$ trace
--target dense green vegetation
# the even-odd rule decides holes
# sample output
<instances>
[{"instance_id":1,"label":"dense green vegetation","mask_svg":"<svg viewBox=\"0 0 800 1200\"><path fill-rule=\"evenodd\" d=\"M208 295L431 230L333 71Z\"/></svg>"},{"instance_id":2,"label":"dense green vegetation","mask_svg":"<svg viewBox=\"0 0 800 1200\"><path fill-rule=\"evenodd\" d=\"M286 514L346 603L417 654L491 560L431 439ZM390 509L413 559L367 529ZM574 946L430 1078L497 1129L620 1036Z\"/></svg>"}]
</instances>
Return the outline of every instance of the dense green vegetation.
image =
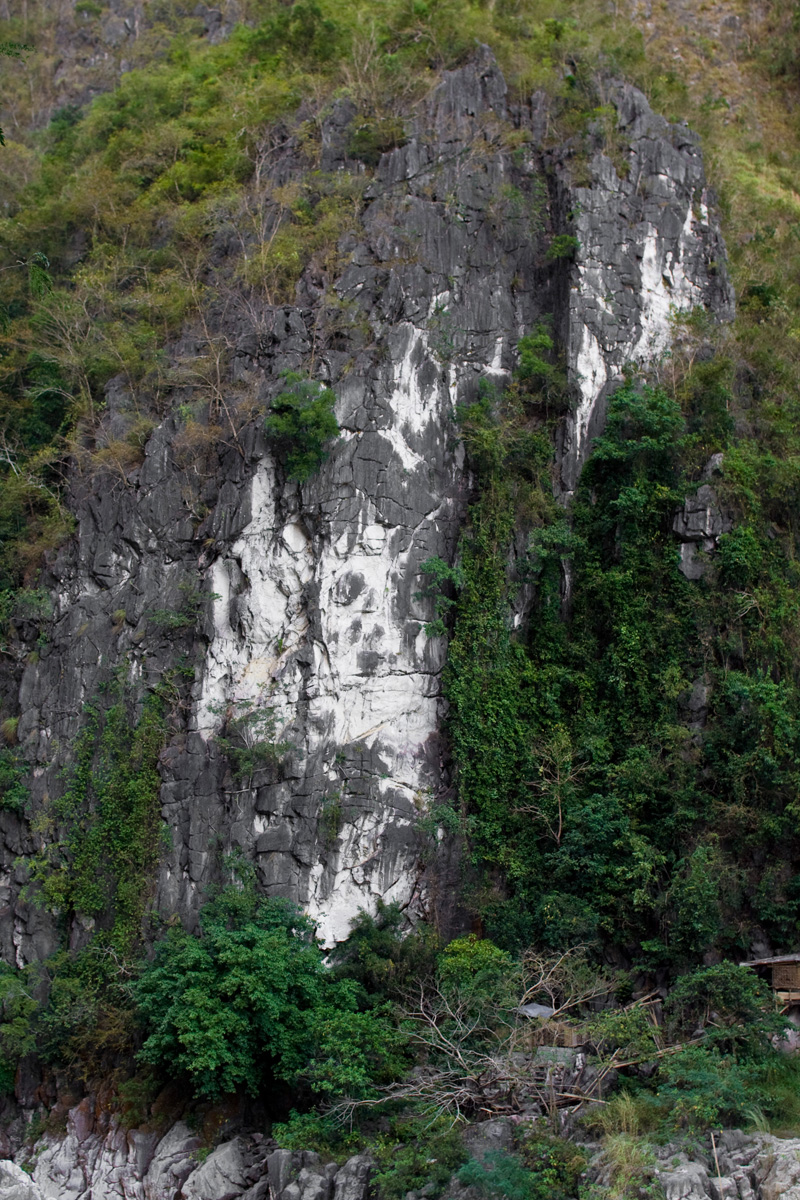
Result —
<instances>
[{"instance_id":1,"label":"dense green vegetation","mask_svg":"<svg viewBox=\"0 0 800 1200\"><path fill-rule=\"evenodd\" d=\"M122 479L141 459L145 438L180 388L187 448L237 442L237 396L221 386L230 346L211 311L255 313L265 304L291 302L297 281L312 259L328 286L340 260L339 239L353 224L379 150L404 139L402 113L426 91L438 70L464 61L479 40L491 42L521 95L540 85L551 90L562 113L552 133L585 129L599 103L591 68L599 59L616 72L645 67L639 35L625 22L608 22L603 6L576 5L580 23L544 0L494 8L451 2L347 5L301 0L289 7L264 0L217 46L198 35L197 19L161 3L148 5L141 64L85 110L72 105L58 110L42 133L24 131L30 86L20 67L5 83L4 101L17 118L19 140L8 142L1 165L10 206L0 222L3 292L0 298L0 386L3 390L3 486L0 492L0 584L13 585L35 570L43 550L58 544L72 528L60 492L69 461L84 473L111 472ZM301 482L319 459L319 447L336 433L320 397L303 416L297 379L271 414L269 427L285 453L287 435L303 425L303 444L287 466ZM333 98L345 94L356 106L349 152L365 164L366 175L320 171L321 118ZM105 385L114 377L129 392L128 432L111 438L101 425ZM51 43L50 17L31 9L28 20L9 23L8 35ZM271 183L270 160L287 135L301 165L286 181ZM170 356L165 348L188 325L194 336L193 352ZM27 69L30 81L44 64L35 54ZM553 248L558 255L573 253L569 239ZM214 252L224 237L225 258Z\"/></svg>"},{"instance_id":2,"label":"dense green vegetation","mask_svg":"<svg viewBox=\"0 0 800 1200\"><path fill-rule=\"evenodd\" d=\"M475 900L505 945L613 940L641 964L683 966L711 949L735 954L747 949L755 925L779 945L790 943L800 927L795 869L797 850L795 808L800 707L796 661L797 584L787 507L764 480L755 486L751 471L776 460L718 420L720 390L733 409L729 363L717 359L689 371L671 391L631 383L614 394L604 434L585 469L569 522L549 502L545 450L536 455L535 405L523 398L484 398L462 415L462 428L480 485L462 545L459 592L445 678L462 807L476 858L487 867L483 894ZM722 537L718 557L701 580L687 581L678 569L678 545L671 529L674 513L697 486L707 454L725 451L724 477L715 482L721 501L738 517L735 529ZM534 585L530 632L522 638L511 635L507 616L510 590ZM508 578L509 545L519 523L531 525L528 555ZM708 695L708 720L701 729L690 706L693 686ZM567 571L572 599L565 617L560 595Z\"/></svg>"},{"instance_id":3,"label":"dense green vegetation","mask_svg":"<svg viewBox=\"0 0 800 1200\"><path fill-rule=\"evenodd\" d=\"M683 966L712 948L733 954L746 950L755 924L780 946L798 935L795 799L800 697L793 651L798 618L796 573L788 535L789 513L770 521L778 501L769 487L748 485L744 463L758 461L756 443L720 426L713 402L698 411L700 397L718 394L731 367L716 360L694 369L671 391L632 384L617 391L567 522L549 500L545 449L539 447L533 402L485 397L462 415L462 429L480 484L462 546L458 598L445 678L462 807L476 858L487 867L483 894L476 899L496 934L509 946L538 942L555 946L611 938L642 964ZM695 490L708 453L725 451L724 477L714 482L722 501L738 516L736 528L722 538L718 558L701 580L688 582L678 569L678 545L670 526L686 494ZM510 590L534 585L530 633L513 637L507 619ZM509 546L520 521L532 526L527 557L508 575ZM690 705L693 685L708 695L708 722L700 729ZM565 617L560 597L566 572L572 599Z\"/></svg>"}]
</instances>

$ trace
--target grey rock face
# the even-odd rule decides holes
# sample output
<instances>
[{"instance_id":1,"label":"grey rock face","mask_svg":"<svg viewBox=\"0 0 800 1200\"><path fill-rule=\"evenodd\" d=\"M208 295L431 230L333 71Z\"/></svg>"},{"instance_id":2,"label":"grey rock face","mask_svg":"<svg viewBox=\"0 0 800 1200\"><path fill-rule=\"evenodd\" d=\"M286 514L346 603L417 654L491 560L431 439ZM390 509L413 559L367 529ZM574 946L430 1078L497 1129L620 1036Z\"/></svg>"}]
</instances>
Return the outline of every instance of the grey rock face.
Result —
<instances>
[{"instance_id":1,"label":"grey rock face","mask_svg":"<svg viewBox=\"0 0 800 1200\"><path fill-rule=\"evenodd\" d=\"M317 1153L279 1150L265 1155L264 1139L237 1138L219 1145L202 1163L198 1163L198 1139L180 1122L161 1138L141 1130L122 1131L114 1118L96 1116L86 1100L69 1113L67 1135L61 1140L46 1135L34 1148L36 1166L33 1179L11 1160L0 1160L0 1200L240 1200L368 1200L374 1163L367 1155L354 1155L344 1165L324 1164ZM716 1157L709 1140L689 1154L678 1145L653 1146L652 1179L670 1200L800 1200L800 1139L781 1139L764 1134L747 1135L733 1129L716 1135ZM465 1145L470 1155L480 1161L488 1152L512 1148L512 1123L503 1117L466 1128ZM609 1166L600 1152L589 1165L589 1180L598 1186L609 1186ZM465 1189L454 1177L445 1195L470 1197L475 1189Z\"/></svg>"},{"instance_id":2,"label":"grey rock face","mask_svg":"<svg viewBox=\"0 0 800 1200\"><path fill-rule=\"evenodd\" d=\"M687 579L696 580L704 575L708 567L708 557L716 549L721 535L730 532L735 525L732 516L721 508L714 488L708 483L703 483L694 495L687 497L683 508L675 517L672 528L681 541L680 569Z\"/></svg>"},{"instance_id":3,"label":"grey rock face","mask_svg":"<svg viewBox=\"0 0 800 1200\"><path fill-rule=\"evenodd\" d=\"M232 1200L241 1195L246 1185L246 1166L241 1146L236 1140L223 1144L213 1151L201 1165L188 1176L180 1192L181 1200L208 1200L212 1197L216 1200Z\"/></svg>"},{"instance_id":4,"label":"grey rock face","mask_svg":"<svg viewBox=\"0 0 800 1200\"><path fill-rule=\"evenodd\" d=\"M335 1163L323 1164L317 1153L277 1151L266 1157L244 1139L237 1138L217 1146L203 1162L198 1162L199 1139L180 1121L161 1138L138 1130L124 1131L112 1117L99 1122L93 1118L87 1101L69 1113L67 1135L62 1139L45 1137L35 1147L36 1166L32 1180L15 1162L0 1160L0 1200L235 1200L242 1196L250 1200L367 1200L372 1162L366 1155L356 1155L339 1168ZM146 1141L147 1153L136 1153Z\"/></svg>"},{"instance_id":5,"label":"grey rock face","mask_svg":"<svg viewBox=\"0 0 800 1200\"><path fill-rule=\"evenodd\" d=\"M333 1180L324 1175L319 1174L308 1168L303 1168L295 1181L289 1184L282 1193L282 1200L329 1200L333 1189Z\"/></svg>"},{"instance_id":6,"label":"grey rock face","mask_svg":"<svg viewBox=\"0 0 800 1200\"><path fill-rule=\"evenodd\" d=\"M691 1160L684 1153L669 1147L659 1149L655 1177L661 1185L668 1200L779 1200L800 1200L800 1139L777 1139L769 1135L745 1135L738 1131L725 1131L717 1135L715 1159L711 1145L707 1147L701 1161Z\"/></svg>"},{"instance_id":7,"label":"grey rock face","mask_svg":"<svg viewBox=\"0 0 800 1200\"><path fill-rule=\"evenodd\" d=\"M335 1177L334 1200L366 1200L368 1193L370 1176L374 1167L373 1161L366 1155L357 1155L350 1158L337 1173Z\"/></svg>"},{"instance_id":8,"label":"grey rock face","mask_svg":"<svg viewBox=\"0 0 800 1200\"><path fill-rule=\"evenodd\" d=\"M294 1172L293 1162L294 1157L291 1151L283 1149L278 1149L267 1158L267 1167L269 1188L275 1197L281 1195L292 1179Z\"/></svg>"},{"instance_id":9,"label":"grey rock face","mask_svg":"<svg viewBox=\"0 0 800 1200\"><path fill-rule=\"evenodd\" d=\"M201 1145L200 1139L183 1123L179 1121L158 1144L151 1161L142 1178L145 1200L161 1200L161 1196L175 1196L195 1169L197 1162L196 1153Z\"/></svg>"},{"instance_id":10,"label":"grey rock face","mask_svg":"<svg viewBox=\"0 0 800 1200\"><path fill-rule=\"evenodd\" d=\"M20 1167L10 1161L0 1161L0 1200L42 1200L42 1193L27 1173Z\"/></svg>"},{"instance_id":11,"label":"grey rock face","mask_svg":"<svg viewBox=\"0 0 800 1200\"><path fill-rule=\"evenodd\" d=\"M566 424L562 444L560 484L566 494L574 489L580 470L604 421L607 397L619 381L625 364L645 365L660 358L670 345L672 315L701 306L724 321L734 314L734 294L725 270L725 249L707 188L698 138L684 125L671 125L653 113L642 93L628 84L610 88L610 98L617 108L622 149L616 164L599 150L591 163L592 186L573 188L570 197L579 247L570 284L568 326L568 362L581 398L573 418Z\"/></svg>"},{"instance_id":12,"label":"grey rock face","mask_svg":"<svg viewBox=\"0 0 800 1200\"><path fill-rule=\"evenodd\" d=\"M513 1127L511 1121L505 1118L498 1118L482 1122L471 1127L464 1132L464 1145L470 1157L481 1161L487 1154L501 1151L510 1151L513 1147Z\"/></svg>"},{"instance_id":13,"label":"grey rock face","mask_svg":"<svg viewBox=\"0 0 800 1200\"><path fill-rule=\"evenodd\" d=\"M63 1138L47 1135L37 1143L33 1182L43 1200L129 1200L173 1200L186 1179L197 1167L196 1152L201 1142L183 1123L176 1124L161 1140L156 1133L139 1130L126 1130L106 1111L96 1112L92 1098L88 1097L68 1113L66 1134Z\"/></svg>"},{"instance_id":14,"label":"grey rock face","mask_svg":"<svg viewBox=\"0 0 800 1200\"><path fill-rule=\"evenodd\" d=\"M197 456L179 414L162 418L149 439L141 468L73 482L76 538L54 558L45 581L55 597L47 644L21 674L19 737L32 768L32 812L60 790L85 703L120 669L140 696L180 662L194 667L160 763L162 816L172 838L158 874L154 906L191 926L223 852L236 847L255 863L263 890L304 904L329 942L341 939L358 910L396 900L412 918L438 902L434 885L423 870L418 818L448 783L441 737L443 640L425 636L432 601L421 598L420 565L433 555L451 561L469 490L454 416L457 403L474 397L481 380L504 382L515 365L517 340L545 314L553 313L582 402L562 439L559 488L568 493L603 415L604 396L627 360L643 361L668 346L670 310L702 303L724 318L733 303L721 266L723 250L705 195L700 154L692 135L653 116L639 92L622 86L614 91L631 168L624 179L598 150L591 187L568 189L565 152L510 151L507 135L516 125L537 132L543 103L510 108L501 72L485 49L472 64L448 74L411 121L409 142L382 157L341 251L345 264L331 284L338 299L333 313L319 265L312 263L298 285L296 306L234 305L209 317L230 352L225 386L232 431ZM303 486L288 482L264 438L261 412L282 385L281 372L311 365L315 377L335 388L341 435L326 464ZM0 953L18 965L46 955L58 944L54 922L19 895L25 874L16 864L39 846L25 819L0 812ZM273 709L279 738L290 745L280 764L237 780L218 743L229 714ZM345 159L347 107L338 106L323 134L323 169L359 173L360 165ZM547 260L547 246L572 209L580 248L575 264ZM123 436L132 401L119 381L108 388L107 436ZM197 627L168 631L153 618L161 610L177 611L189 594L200 597ZM290 146L265 184L287 181L303 167ZM208 350L190 329L172 353L188 361ZM69 944L84 945L92 930L75 921Z\"/></svg>"}]
</instances>

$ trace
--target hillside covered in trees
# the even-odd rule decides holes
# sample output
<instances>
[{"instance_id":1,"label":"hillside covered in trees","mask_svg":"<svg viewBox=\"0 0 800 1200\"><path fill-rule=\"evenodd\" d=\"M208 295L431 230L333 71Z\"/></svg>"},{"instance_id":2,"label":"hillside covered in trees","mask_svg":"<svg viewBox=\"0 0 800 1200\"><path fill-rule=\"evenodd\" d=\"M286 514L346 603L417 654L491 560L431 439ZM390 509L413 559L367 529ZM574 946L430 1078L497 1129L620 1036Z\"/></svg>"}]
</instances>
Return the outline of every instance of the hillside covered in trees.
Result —
<instances>
[{"instance_id":1,"label":"hillside covered in trees","mask_svg":"<svg viewBox=\"0 0 800 1200\"><path fill-rule=\"evenodd\" d=\"M768 1140L800 1134L793 996L741 962L800 954L800 383L799 16L792 3L476 0L232 0L218 10L166 0L11 0L0 8L0 1029L1 1145L16 1198L128 1196L323 1200L714 1195L714 1175L767 1200L794 1152Z\"/></svg>"}]
</instances>

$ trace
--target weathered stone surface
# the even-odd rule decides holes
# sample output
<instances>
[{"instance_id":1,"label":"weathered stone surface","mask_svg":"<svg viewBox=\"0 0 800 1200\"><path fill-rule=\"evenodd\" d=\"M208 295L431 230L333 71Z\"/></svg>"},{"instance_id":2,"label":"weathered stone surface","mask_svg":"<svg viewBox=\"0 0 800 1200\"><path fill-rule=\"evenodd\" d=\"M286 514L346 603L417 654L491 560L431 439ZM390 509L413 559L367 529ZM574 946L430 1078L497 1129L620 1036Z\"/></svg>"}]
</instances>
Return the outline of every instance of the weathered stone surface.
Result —
<instances>
[{"instance_id":1,"label":"weathered stone surface","mask_svg":"<svg viewBox=\"0 0 800 1200\"><path fill-rule=\"evenodd\" d=\"M2 1160L0 1164L0 1200L42 1200L42 1193L32 1179L23 1169L13 1162L8 1160Z\"/></svg>"},{"instance_id":2,"label":"weathered stone surface","mask_svg":"<svg viewBox=\"0 0 800 1200\"><path fill-rule=\"evenodd\" d=\"M183 1122L177 1122L159 1143L143 1179L143 1190L144 1200L160 1200L178 1195L183 1184L194 1170L197 1164L196 1153L201 1145L201 1141Z\"/></svg>"},{"instance_id":3,"label":"weathered stone surface","mask_svg":"<svg viewBox=\"0 0 800 1200\"><path fill-rule=\"evenodd\" d=\"M303 1168L299 1173L297 1179L286 1187L281 1194L282 1200L329 1200L333 1189L332 1179L309 1168Z\"/></svg>"},{"instance_id":4,"label":"weathered stone surface","mask_svg":"<svg viewBox=\"0 0 800 1200\"><path fill-rule=\"evenodd\" d=\"M754 1160L756 1193L760 1200L800 1200L800 1139L785 1141L773 1137L762 1136L759 1156Z\"/></svg>"},{"instance_id":5,"label":"weathered stone surface","mask_svg":"<svg viewBox=\"0 0 800 1200\"><path fill-rule=\"evenodd\" d=\"M800 1200L800 1139L777 1139L769 1134L746 1135L737 1130L720 1132L716 1139L716 1157L713 1148L708 1141L701 1152L689 1160L686 1153L669 1146L657 1149L659 1160L655 1174L668 1200L779 1200Z\"/></svg>"},{"instance_id":6,"label":"weathered stone surface","mask_svg":"<svg viewBox=\"0 0 800 1200\"><path fill-rule=\"evenodd\" d=\"M688 580L696 580L702 577L708 569L710 556L718 546L720 537L734 528L733 516L721 508L716 491L710 482L701 483L695 494L687 497L681 510L677 513L673 523L673 530L681 541L679 568ZM707 478L722 471L722 455L716 455L703 474Z\"/></svg>"},{"instance_id":7,"label":"weathered stone surface","mask_svg":"<svg viewBox=\"0 0 800 1200\"><path fill-rule=\"evenodd\" d=\"M242 1195L242 1200L267 1200L273 1193L270 1192L270 1187L268 1178L264 1177L245 1191Z\"/></svg>"},{"instance_id":8,"label":"weathered stone surface","mask_svg":"<svg viewBox=\"0 0 800 1200\"><path fill-rule=\"evenodd\" d=\"M277 1149L267 1158L268 1183L272 1195L276 1197L282 1194L285 1188L289 1185L294 1173L293 1155L291 1151L283 1149Z\"/></svg>"},{"instance_id":9,"label":"weathered stone surface","mask_svg":"<svg viewBox=\"0 0 800 1200\"><path fill-rule=\"evenodd\" d=\"M314 1152L269 1151L270 1144L260 1135L237 1137L218 1146L202 1163L198 1163L199 1139L180 1121L162 1137L144 1130L122 1130L114 1118L96 1108L90 1097L68 1113L66 1137L44 1136L34 1148L35 1167L33 1180L15 1163L0 1159L0 1200L240 1200L368 1200L374 1163L367 1155L354 1155L342 1166L325 1162ZM716 1153L708 1137L688 1153L681 1145L653 1146L652 1180L670 1200L800 1200L800 1139L784 1139L732 1130L716 1134ZM466 1128L465 1145L471 1156L479 1160L492 1151L512 1148L512 1122L499 1118ZM589 1182L601 1187L609 1186L610 1166L600 1150L590 1162ZM464 1188L454 1177L444 1194L460 1200L472 1200L474 1189Z\"/></svg>"},{"instance_id":10,"label":"weathered stone surface","mask_svg":"<svg viewBox=\"0 0 800 1200\"><path fill-rule=\"evenodd\" d=\"M673 1170L659 1172L659 1180L664 1191L666 1200L701 1200L709 1195L709 1181L707 1172L704 1166L698 1163L686 1162L677 1166Z\"/></svg>"},{"instance_id":11,"label":"weathered stone surface","mask_svg":"<svg viewBox=\"0 0 800 1200\"><path fill-rule=\"evenodd\" d=\"M246 1164L240 1143L235 1140L223 1144L213 1151L208 1157L186 1180L180 1192L181 1200L232 1200L241 1195L246 1185Z\"/></svg>"},{"instance_id":12,"label":"weathered stone surface","mask_svg":"<svg viewBox=\"0 0 800 1200\"><path fill-rule=\"evenodd\" d=\"M326 1200L367 1200L372 1160L366 1155L353 1156L340 1169L335 1163L323 1163L318 1153L277 1150L265 1157L256 1138L235 1138L216 1147L203 1162L198 1162L201 1141L180 1121L162 1137L140 1130L124 1131L112 1117L96 1115L90 1098L69 1112L66 1137L46 1136L35 1147L36 1166L33 1180L14 1162L0 1160L0 1200L79 1200L237 1200L240 1196L252 1200ZM2 1191L8 1181L8 1188L27 1188L27 1192Z\"/></svg>"},{"instance_id":13,"label":"weathered stone surface","mask_svg":"<svg viewBox=\"0 0 800 1200\"><path fill-rule=\"evenodd\" d=\"M336 1174L334 1184L334 1200L367 1200L370 1179L374 1166L373 1160L367 1155L356 1155L347 1160Z\"/></svg>"},{"instance_id":14,"label":"weathered stone surface","mask_svg":"<svg viewBox=\"0 0 800 1200\"><path fill-rule=\"evenodd\" d=\"M487 1154L499 1151L510 1151L513 1147L513 1126L510 1120L503 1118L499 1118L482 1122L468 1128L464 1134L464 1145L470 1157L480 1160L484 1158Z\"/></svg>"}]
</instances>

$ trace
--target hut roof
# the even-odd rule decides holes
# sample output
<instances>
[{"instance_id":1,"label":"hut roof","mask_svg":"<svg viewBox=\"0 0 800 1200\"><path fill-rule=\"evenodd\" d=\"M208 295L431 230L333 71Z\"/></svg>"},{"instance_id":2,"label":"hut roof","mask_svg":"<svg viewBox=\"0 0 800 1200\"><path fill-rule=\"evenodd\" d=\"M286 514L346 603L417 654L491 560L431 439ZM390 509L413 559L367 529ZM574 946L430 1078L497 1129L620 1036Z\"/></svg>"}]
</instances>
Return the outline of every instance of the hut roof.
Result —
<instances>
[{"instance_id":1,"label":"hut roof","mask_svg":"<svg viewBox=\"0 0 800 1200\"><path fill-rule=\"evenodd\" d=\"M795 963L800 963L800 953L743 961L738 965L751 967Z\"/></svg>"}]
</instances>

